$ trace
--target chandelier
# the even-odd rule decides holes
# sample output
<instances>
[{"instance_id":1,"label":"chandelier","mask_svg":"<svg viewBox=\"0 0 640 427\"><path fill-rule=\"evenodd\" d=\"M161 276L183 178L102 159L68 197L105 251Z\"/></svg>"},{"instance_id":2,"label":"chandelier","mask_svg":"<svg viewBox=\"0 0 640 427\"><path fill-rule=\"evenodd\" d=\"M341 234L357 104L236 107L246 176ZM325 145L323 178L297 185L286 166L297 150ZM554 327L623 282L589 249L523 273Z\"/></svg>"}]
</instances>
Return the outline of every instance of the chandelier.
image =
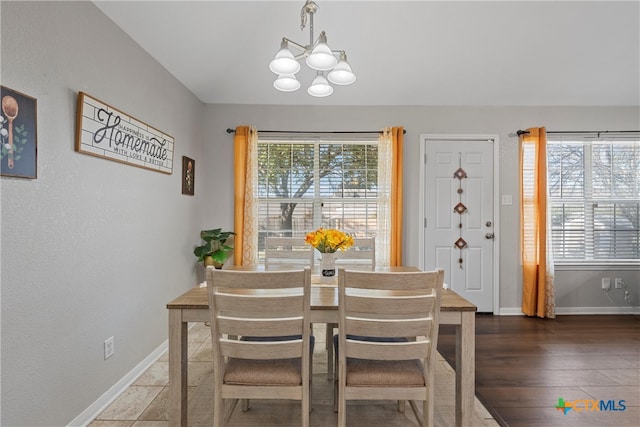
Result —
<instances>
[{"instance_id":1,"label":"chandelier","mask_svg":"<svg viewBox=\"0 0 640 427\"><path fill-rule=\"evenodd\" d=\"M304 58L307 66L317 73L307 91L311 95L315 97L325 97L333 94L333 88L329 83L337 85L349 85L356 81L356 77L347 61L346 52L341 50L333 50L328 46L326 34L323 30L314 42L314 23L313 18L318 9L317 4L311 0L307 0L301 11L301 31L305 28L308 14L310 35L309 44L305 46L297 43L287 38L283 38L279 50L269 65L270 70L279 76L272 84L278 91L291 92L299 89L301 85L294 75L301 69L299 61ZM300 51L295 55L289 50L289 44Z\"/></svg>"}]
</instances>

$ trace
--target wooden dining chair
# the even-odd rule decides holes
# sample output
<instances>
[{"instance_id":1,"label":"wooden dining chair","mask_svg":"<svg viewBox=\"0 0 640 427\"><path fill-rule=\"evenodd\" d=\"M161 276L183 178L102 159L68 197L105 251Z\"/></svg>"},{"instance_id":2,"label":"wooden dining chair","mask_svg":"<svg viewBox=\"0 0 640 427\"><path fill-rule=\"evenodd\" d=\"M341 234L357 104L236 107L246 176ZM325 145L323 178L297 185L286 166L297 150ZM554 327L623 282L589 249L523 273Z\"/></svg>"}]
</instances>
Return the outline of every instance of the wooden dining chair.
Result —
<instances>
[{"instance_id":1,"label":"wooden dining chair","mask_svg":"<svg viewBox=\"0 0 640 427\"><path fill-rule=\"evenodd\" d=\"M310 398L311 354L312 349L309 318L311 276L309 267L300 270L282 271L248 271L207 269L207 279L214 367L214 426L223 426L227 424L239 399L283 399L300 400L301 406L302 426L309 426Z\"/></svg>"},{"instance_id":2,"label":"wooden dining chair","mask_svg":"<svg viewBox=\"0 0 640 427\"><path fill-rule=\"evenodd\" d=\"M372 271L375 270L376 261L375 244L376 239L372 236L367 238L354 238L354 243L351 247L344 251L338 251L335 253L336 265L337 269L341 267L346 269ZM331 337L333 336L334 330L339 325L329 322L326 326L326 335L327 339L326 344L327 355L328 377L329 381L333 378L334 370L334 354Z\"/></svg>"},{"instance_id":3,"label":"wooden dining chair","mask_svg":"<svg viewBox=\"0 0 640 427\"><path fill-rule=\"evenodd\" d=\"M290 267L295 267L299 266L302 268L306 266L313 268L314 262L314 248L310 245L306 244L304 237L265 237L265 268L267 269L281 266Z\"/></svg>"},{"instance_id":4,"label":"wooden dining chair","mask_svg":"<svg viewBox=\"0 0 640 427\"><path fill-rule=\"evenodd\" d=\"M347 269L373 271L375 268L376 263L375 256L375 237L369 237L367 238L354 238L354 245L343 251L337 251L335 254L335 259L336 269L341 267Z\"/></svg>"},{"instance_id":5,"label":"wooden dining chair","mask_svg":"<svg viewBox=\"0 0 640 427\"><path fill-rule=\"evenodd\" d=\"M444 279L444 270L425 272L365 272L340 269L338 275L339 311L339 329L337 350L338 364L338 426L346 426L347 400L388 400L409 401L420 426L434 426L434 385L440 302ZM414 401L422 401L422 415Z\"/></svg>"}]
</instances>

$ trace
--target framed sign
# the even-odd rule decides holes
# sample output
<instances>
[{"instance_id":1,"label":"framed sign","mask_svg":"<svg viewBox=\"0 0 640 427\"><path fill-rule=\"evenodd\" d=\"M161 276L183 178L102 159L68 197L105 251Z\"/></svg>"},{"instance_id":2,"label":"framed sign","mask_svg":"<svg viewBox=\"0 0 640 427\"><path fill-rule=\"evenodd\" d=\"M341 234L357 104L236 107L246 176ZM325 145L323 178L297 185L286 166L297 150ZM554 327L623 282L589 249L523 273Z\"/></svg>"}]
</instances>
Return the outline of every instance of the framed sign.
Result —
<instances>
[{"instance_id":1,"label":"framed sign","mask_svg":"<svg viewBox=\"0 0 640 427\"><path fill-rule=\"evenodd\" d=\"M182 194L189 195L194 195L195 177L195 161L183 155L182 160Z\"/></svg>"},{"instance_id":2,"label":"framed sign","mask_svg":"<svg viewBox=\"0 0 640 427\"><path fill-rule=\"evenodd\" d=\"M154 128L149 125L126 114L80 91L78 98L76 134L76 141L75 148L78 152L172 175L173 168L174 138Z\"/></svg>"},{"instance_id":3,"label":"framed sign","mask_svg":"<svg viewBox=\"0 0 640 427\"><path fill-rule=\"evenodd\" d=\"M0 147L1 175L4 176L35 179L37 175L37 103L36 99L1 85L0 90L1 107L0 120Z\"/></svg>"}]
</instances>

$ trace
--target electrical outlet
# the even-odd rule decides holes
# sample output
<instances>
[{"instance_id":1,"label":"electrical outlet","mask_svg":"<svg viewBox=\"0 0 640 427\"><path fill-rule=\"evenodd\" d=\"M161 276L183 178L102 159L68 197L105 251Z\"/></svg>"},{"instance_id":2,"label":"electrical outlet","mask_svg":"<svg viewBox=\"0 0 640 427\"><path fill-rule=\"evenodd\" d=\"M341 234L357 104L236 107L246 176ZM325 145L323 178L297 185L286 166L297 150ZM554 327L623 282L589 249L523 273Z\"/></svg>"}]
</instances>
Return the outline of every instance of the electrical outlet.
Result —
<instances>
[{"instance_id":1,"label":"electrical outlet","mask_svg":"<svg viewBox=\"0 0 640 427\"><path fill-rule=\"evenodd\" d=\"M105 360L109 358L114 355L115 350L114 349L114 338L112 335L111 337L104 341L104 358Z\"/></svg>"},{"instance_id":2,"label":"electrical outlet","mask_svg":"<svg viewBox=\"0 0 640 427\"><path fill-rule=\"evenodd\" d=\"M602 278L602 289L606 291L608 291L611 287L611 285L610 278Z\"/></svg>"},{"instance_id":3,"label":"electrical outlet","mask_svg":"<svg viewBox=\"0 0 640 427\"><path fill-rule=\"evenodd\" d=\"M622 289L624 284L621 278L615 278L614 283L615 289Z\"/></svg>"}]
</instances>

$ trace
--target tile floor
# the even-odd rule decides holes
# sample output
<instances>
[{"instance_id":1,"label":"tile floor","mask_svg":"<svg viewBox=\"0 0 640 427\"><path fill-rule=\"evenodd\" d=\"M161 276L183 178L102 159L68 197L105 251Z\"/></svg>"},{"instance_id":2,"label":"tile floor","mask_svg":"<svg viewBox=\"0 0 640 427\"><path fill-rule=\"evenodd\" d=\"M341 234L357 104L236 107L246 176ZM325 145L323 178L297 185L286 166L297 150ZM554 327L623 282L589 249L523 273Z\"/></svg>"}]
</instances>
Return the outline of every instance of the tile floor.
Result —
<instances>
[{"instance_id":1,"label":"tile floor","mask_svg":"<svg viewBox=\"0 0 640 427\"><path fill-rule=\"evenodd\" d=\"M168 427L167 414L168 379L168 358L166 352L88 426L91 427ZM188 391L190 424L194 426L212 425L211 383L212 367L211 345L209 328L197 323L189 332L189 368ZM311 417L311 426L337 426L337 415L333 411L333 383L326 380L326 352L324 348L324 325L316 325L314 332L316 339L313 372L313 410ZM234 426L267 426L299 425L300 419L298 403L283 401L252 401L252 409L244 414L237 407L229 423ZM349 425L413 426L417 424L410 409L403 413L396 412L394 403L354 402L347 411ZM454 372L442 358L436 373L436 426L454 426ZM499 425L477 399L473 426L495 426Z\"/></svg>"}]
</instances>

